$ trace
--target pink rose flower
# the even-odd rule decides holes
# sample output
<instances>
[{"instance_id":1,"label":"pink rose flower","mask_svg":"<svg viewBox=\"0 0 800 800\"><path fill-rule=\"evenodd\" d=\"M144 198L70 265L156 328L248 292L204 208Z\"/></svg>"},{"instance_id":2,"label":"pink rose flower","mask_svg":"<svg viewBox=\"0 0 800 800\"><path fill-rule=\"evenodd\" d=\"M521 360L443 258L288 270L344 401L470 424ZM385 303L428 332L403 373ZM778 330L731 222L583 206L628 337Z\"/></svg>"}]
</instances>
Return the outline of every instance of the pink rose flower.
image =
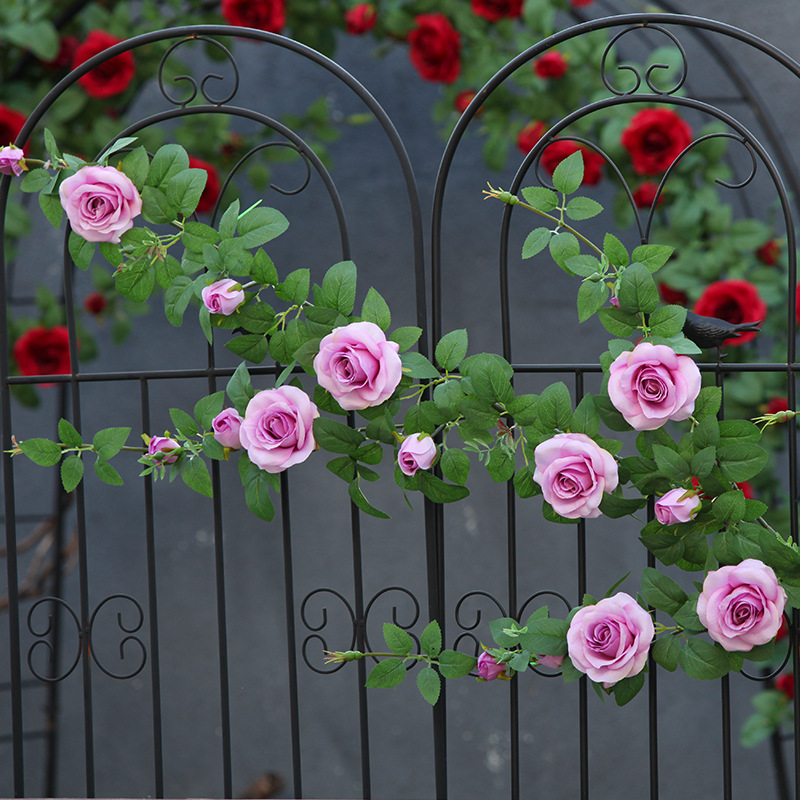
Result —
<instances>
[{"instance_id":1,"label":"pink rose flower","mask_svg":"<svg viewBox=\"0 0 800 800\"><path fill-rule=\"evenodd\" d=\"M319 414L317 407L301 389L286 385L278 388L259 392L249 402L239 430L239 438L251 461L262 469L270 473L278 473L295 464L305 461L316 446L313 434L313 421Z\"/></svg>"},{"instance_id":2,"label":"pink rose flower","mask_svg":"<svg viewBox=\"0 0 800 800\"><path fill-rule=\"evenodd\" d=\"M213 437L223 446L234 450L242 447L239 436L239 432L243 419L235 409L231 408L226 408L215 417L212 422Z\"/></svg>"},{"instance_id":3,"label":"pink rose flower","mask_svg":"<svg viewBox=\"0 0 800 800\"><path fill-rule=\"evenodd\" d=\"M702 386L699 368L689 356L678 355L668 346L641 342L633 350L621 353L609 367L608 393L612 403L635 430L652 430L660 427L669 420L678 421L688 419L694 410L694 403Z\"/></svg>"},{"instance_id":4,"label":"pink rose flower","mask_svg":"<svg viewBox=\"0 0 800 800\"><path fill-rule=\"evenodd\" d=\"M667 492L661 497L655 501L655 516L661 524L666 525L689 522L699 512L702 502L700 498L695 492L681 488L676 488Z\"/></svg>"},{"instance_id":5,"label":"pink rose flower","mask_svg":"<svg viewBox=\"0 0 800 800\"><path fill-rule=\"evenodd\" d=\"M785 590L779 585L773 569L757 559L749 558L734 566L724 566L708 573L703 584L703 590L698 598L697 611L699 619L708 630L710 637L728 651L750 651L754 646L767 643L776 636L781 626L782 616L787 598Z\"/></svg>"},{"instance_id":6,"label":"pink rose flower","mask_svg":"<svg viewBox=\"0 0 800 800\"><path fill-rule=\"evenodd\" d=\"M488 652L484 651L480 655L477 660L477 669L479 677L487 681L491 681L496 679L501 676L506 674L506 665L498 663L496 659Z\"/></svg>"},{"instance_id":7,"label":"pink rose flower","mask_svg":"<svg viewBox=\"0 0 800 800\"><path fill-rule=\"evenodd\" d=\"M120 235L133 227L133 219L141 213L142 201L134 184L126 175L113 167L97 166L86 166L62 182L59 188L60 200L74 231L87 241L120 243Z\"/></svg>"},{"instance_id":8,"label":"pink rose flower","mask_svg":"<svg viewBox=\"0 0 800 800\"><path fill-rule=\"evenodd\" d=\"M414 476L419 469L428 470L436 459L437 447L430 435L416 433L410 435L404 439L399 449L397 462L400 469L406 476Z\"/></svg>"},{"instance_id":9,"label":"pink rose flower","mask_svg":"<svg viewBox=\"0 0 800 800\"><path fill-rule=\"evenodd\" d=\"M148 455L153 456L153 460L160 464L171 464L177 461L179 455L180 447L179 443L171 438L156 436L149 438L148 445Z\"/></svg>"},{"instance_id":10,"label":"pink rose flower","mask_svg":"<svg viewBox=\"0 0 800 800\"><path fill-rule=\"evenodd\" d=\"M19 176L27 169L24 159L24 150L13 145L8 145L0 149L0 174Z\"/></svg>"},{"instance_id":11,"label":"pink rose flower","mask_svg":"<svg viewBox=\"0 0 800 800\"><path fill-rule=\"evenodd\" d=\"M245 300L245 294L240 283L233 279L228 278L218 280L200 290L203 302L209 312L226 316L233 314Z\"/></svg>"},{"instance_id":12,"label":"pink rose flower","mask_svg":"<svg viewBox=\"0 0 800 800\"><path fill-rule=\"evenodd\" d=\"M620 592L615 595L580 609L572 619L567 634L568 651L571 661L578 670L585 673L592 681L601 682L608 688L623 679L637 674L644 668L654 633L652 617L628 594Z\"/></svg>"},{"instance_id":13,"label":"pink rose flower","mask_svg":"<svg viewBox=\"0 0 800 800\"><path fill-rule=\"evenodd\" d=\"M584 433L565 433L556 435L537 446L534 452L535 465L534 480L542 487L544 498L558 514L570 519L583 518L595 518L601 515L599 506L605 492L612 492L618 484L618 471L616 462L611 454L600 447Z\"/></svg>"},{"instance_id":14,"label":"pink rose flower","mask_svg":"<svg viewBox=\"0 0 800 800\"><path fill-rule=\"evenodd\" d=\"M356 322L335 329L321 340L319 352L313 364L319 384L330 393L344 410L357 410L379 405L392 395L402 376L402 369L398 344L387 340L382 330L373 322Z\"/></svg>"}]
</instances>

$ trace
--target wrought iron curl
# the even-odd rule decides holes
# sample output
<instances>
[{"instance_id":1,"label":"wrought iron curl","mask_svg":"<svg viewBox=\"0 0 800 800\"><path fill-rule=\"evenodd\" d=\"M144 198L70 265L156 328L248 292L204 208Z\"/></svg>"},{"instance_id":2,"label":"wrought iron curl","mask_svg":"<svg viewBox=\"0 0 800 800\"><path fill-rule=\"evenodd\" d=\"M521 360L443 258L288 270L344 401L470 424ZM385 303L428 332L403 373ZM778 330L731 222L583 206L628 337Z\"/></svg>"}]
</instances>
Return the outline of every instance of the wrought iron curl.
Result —
<instances>
[{"instance_id":1,"label":"wrought iron curl","mask_svg":"<svg viewBox=\"0 0 800 800\"><path fill-rule=\"evenodd\" d=\"M308 655L308 647L311 642L318 642L322 651L330 650L326 638L317 632L322 630L328 625L328 611L327 606L322 606L321 610L322 622L317 625L311 623L307 615L307 607L310 600L322 594L328 594L340 600L349 614L351 623L351 636L350 643L347 649L353 649L356 643L357 627L356 617L352 607L348 601L342 594L335 590L327 588L319 588L306 595L301 604L300 611L300 617L307 630L315 632L305 637L301 647L303 659L308 668L319 674L331 674L338 671L345 665L343 661L326 669L315 666L322 660L318 657L313 664Z\"/></svg>"},{"instance_id":2,"label":"wrought iron curl","mask_svg":"<svg viewBox=\"0 0 800 800\"><path fill-rule=\"evenodd\" d=\"M454 614L456 622L462 631L472 631L476 629L480 623L482 618L482 612L480 608L475 608L475 621L471 624L466 624L462 619L462 608L465 602L473 598L480 597L486 598L494 603L499 611L502 618L507 616L505 609L498 599L488 592L480 590L476 590L467 593L461 597L456 605Z\"/></svg>"},{"instance_id":3,"label":"wrought iron curl","mask_svg":"<svg viewBox=\"0 0 800 800\"><path fill-rule=\"evenodd\" d=\"M572 610L572 606L568 599L561 593L551 590L541 590L529 596L522 604L519 611L520 623L528 605L540 597L549 596L556 598L563 602L568 613ZM531 667L532 671L541 676L547 678L561 677L561 671L547 672L541 672L537 667Z\"/></svg>"},{"instance_id":4,"label":"wrought iron curl","mask_svg":"<svg viewBox=\"0 0 800 800\"><path fill-rule=\"evenodd\" d=\"M30 671L35 677L44 682L53 683L58 682L69 676L78 664L81 654L81 638L83 634L79 618L70 606L62 599L55 597L45 597L34 603L29 610L27 617L27 626L30 633L38 639L28 650L27 660ZM33 665L34 653L38 648L44 647L49 656L48 661L53 665L55 653L52 644L45 639L53 631L54 618L52 612L47 615L46 627L42 630L38 630L34 623L34 615L39 607L49 602L66 610L72 618L75 624L78 638L78 645L74 658L69 666L62 674L54 676L46 676L42 674Z\"/></svg>"},{"instance_id":5,"label":"wrought iron curl","mask_svg":"<svg viewBox=\"0 0 800 800\"><path fill-rule=\"evenodd\" d=\"M100 670L110 677L120 680L130 679L137 675L145 666L147 659L147 650L144 644L138 636L132 635L141 630L144 620L144 612L138 601L126 594L115 594L107 597L96 607L89 621L88 632L91 657ZM135 643L140 651L141 661L132 671L122 674L118 674L111 671L104 665L98 657L96 648L93 641L93 629L97 616L105 606L115 600L121 600L131 602L136 612L136 620L130 627L124 624L122 611L117 612L117 624L120 631L131 635L123 637L119 645L119 655L120 661L125 661L125 653L126 645L130 642Z\"/></svg>"},{"instance_id":6,"label":"wrought iron curl","mask_svg":"<svg viewBox=\"0 0 800 800\"><path fill-rule=\"evenodd\" d=\"M620 97L634 95L639 90L643 81L655 95L668 96L676 93L685 83L688 72L688 63L686 51L675 35L659 25L651 25L645 24L633 25L622 30L611 39L605 49L601 59L600 72L602 82L611 93ZM640 32L644 30L657 31L669 38L681 54L682 64L681 74L676 84L672 88L660 89L653 81L653 71L661 69L670 69L669 65L656 63L649 66L643 77L638 67L626 64L617 65L617 71L627 71L635 75L635 83L633 88L624 91L613 86L606 63L609 55L620 38L633 31Z\"/></svg>"},{"instance_id":7,"label":"wrought iron curl","mask_svg":"<svg viewBox=\"0 0 800 800\"><path fill-rule=\"evenodd\" d=\"M364 643L367 650L374 650L369 641L368 622L370 612L375 603L382 597L390 592L398 592L403 596L409 598L412 602L413 613L409 622L403 624L398 617L398 607L395 603L392 607L391 622L409 633L415 643L418 653L420 648L419 638L409 630L418 622L420 615L420 605L415 595L408 589L398 586L391 586L383 589L373 596L366 606L364 613ZM410 669L417 663L413 661L406 668Z\"/></svg>"},{"instance_id":8,"label":"wrought iron curl","mask_svg":"<svg viewBox=\"0 0 800 800\"><path fill-rule=\"evenodd\" d=\"M789 638L790 643L786 653L781 663L773 670L762 675L753 675L747 672L742 668L739 672L746 679L757 682L771 681L781 673L788 663L791 657L793 650L797 647L795 634L791 634ZM783 616L790 631L791 629L791 617L785 611Z\"/></svg>"},{"instance_id":9,"label":"wrought iron curl","mask_svg":"<svg viewBox=\"0 0 800 800\"><path fill-rule=\"evenodd\" d=\"M225 105L231 101L238 91L240 81L238 66L230 50L215 39L202 35L194 35L177 41L170 46L160 61L158 71L158 83L160 91L166 100L176 106L185 107L197 97L198 91L206 101L212 105L219 106ZM163 73L165 64L173 52L187 42L205 41L222 51L232 66L234 75L234 85L228 95L221 99L215 99L210 96L206 88L206 83L210 80L224 81L224 76L216 73L208 73L198 82L196 78L190 75L178 75L173 78L173 84L183 80L188 83L191 88L189 96L181 101L170 94L166 87Z\"/></svg>"}]
</instances>

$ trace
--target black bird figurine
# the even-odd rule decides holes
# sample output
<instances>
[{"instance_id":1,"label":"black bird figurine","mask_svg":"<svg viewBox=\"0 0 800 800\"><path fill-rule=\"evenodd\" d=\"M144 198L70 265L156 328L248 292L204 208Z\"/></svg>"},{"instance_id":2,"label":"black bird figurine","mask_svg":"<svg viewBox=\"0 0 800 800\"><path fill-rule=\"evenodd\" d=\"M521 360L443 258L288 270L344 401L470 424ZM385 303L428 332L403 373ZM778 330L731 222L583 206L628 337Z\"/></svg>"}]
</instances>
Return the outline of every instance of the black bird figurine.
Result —
<instances>
[{"instance_id":1,"label":"black bird figurine","mask_svg":"<svg viewBox=\"0 0 800 800\"><path fill-rule=\"evenodd\" d=\"M756 322L735 324L716 318L700 316L688 310L683 329L683 334L700 348L715 348L719 350L725 340L739 337L745 332L760 332L760 320Z\"/></svg>"}]
</instances>

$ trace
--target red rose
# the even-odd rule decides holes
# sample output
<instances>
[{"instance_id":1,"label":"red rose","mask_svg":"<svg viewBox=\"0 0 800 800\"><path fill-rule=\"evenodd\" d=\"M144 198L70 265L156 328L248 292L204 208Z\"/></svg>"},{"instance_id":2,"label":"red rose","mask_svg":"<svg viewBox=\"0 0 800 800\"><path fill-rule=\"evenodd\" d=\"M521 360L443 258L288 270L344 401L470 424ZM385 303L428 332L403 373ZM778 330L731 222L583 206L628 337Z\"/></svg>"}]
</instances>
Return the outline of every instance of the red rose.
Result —
<instances>
[{"instance_id":1,"label":"red rose","mask_svg":"<svg viewBox=\"0 0 800 800\"><path fill-rule=\"evenodd\" d=\"M544 151L541 158L541 165L551 176L556 167L566 158L579 150L583 153L584 173L583 185L594 185L599 183L603 176L603 167L604 161L603 157L591 149L568 140L558 140L547 146Z\"/></svg>"},{"instance_id":2,"label":"red rose","mask_svg":"<svg viewBox=\"0 0 800 800\"><path fill-rule=\"evenodd\" d=\"M78 81L89 95L96 98L105 98L120 94L128 87L135 74L135 64L132 52L125 52L101 64L82 77ZM85 41L76 48L73 61L72 68L76 68L91 58L121 41L105 31L93 30L88 35Z\"/></svg>"},{"instance_id":3,"label":"red rose","mask_svg":"<svg viewBox=\"0 0 800 800\"><path fill-rule=\"evenodd\" d=\"M642 208L650 208L655 200L659 184L652 181L644 181L633 194L634 201L637 207ZM663 199L663 195L659 195L657 205L661 204Z\"/></svg>"},{"instance_id":4,"label":"red rose","mask_svg":"<svg viewBox=\"0 0 800 800\"><path fill-rule=\"evenodd\" d=\"M502 18L515 18L521 16L523 0L471 0L472 9L475 14L493 22L500 20Z\"/></svg>"},{"instance_id":5,"label":"red rose","mask_svg":"<svg viewBox=\"0 0 800 800\"><path fill-rule=\"evenodd\" d=\"M546 127L544 123L540 121L535 121L528 124L521 129L517 136L516 142L519 149L526 154L539 142L546 131Z\"/></svg>"},{"instance_id":6,"label":"red rose","mask_svg":"<svg viewBox=\"0 0 800 800\"><path fill-rule=\"evenodd\" d=\"M572 6L578 8L576 7L581 7L590 5L595 0L570 0Z\"/></svg>"},{"instance_id":7,"label":"red rose","mask_svg":"<svg viewBox=\"0 0 800 800\"><path fill-rule=\"evenodd\" d=\"M42 327L34 327L25 332L15 343L13 349L13 356L22 375L52 375L67 374L71 372L71 365L69 351L69 338L67 328L63 326L55 326L49 329Z\"/></svg>"},{"instance_id":8,"label":"red rose","mask_svg":"<svg viewBox=\"0 0 800 800\"><path fill-rule=\"evenodd\" d=\"M794 678L792 673L785 673L778 676L775 680L775 688L784 694L790 701L794 696Z\"/></svg>"},{"instance_id":9,"label":"red rose","mask_svg":"<svg viewBox=\"0 0 800 800\"><path fill-rule=\"evenodd\" d=\"M4 104L0 104L0 147L6 146L12 144L15 140L25 123L27 118L21 113L10 108ZM24 149L27 154L27 143Z\"/></svg>"},{"instance_id":10,"label":"red rose","mask_svg":"<svg viewBox=\"0 0 800 800\"><path fill-rule=\"evenodd\" d=\"M275 33L279 33L285 25L285 0L222 0L221 13L229 24L237 26L254 28Z\"/></svg>"},{"instance_id":11,"label":"red rose","mask_svg":"<svg viewBox=\"0 0 800 800\"><path fill-rule=\"evenodd\" d=\"M370 3L361 3L350 9L344 15L345 24L347 33L354 35L360 35L369 32L375 25L377 21L377 16L376 9Z\"/></svg>"},{"instance_id":12,"label":"red rose","mask_svg":"<svg viewBox=\"0 0 800 800\"><path fill-rule=\"evenodd\" d=\"M189 156L189 168L204 169L208 175L205 187L203 191L196 209L197 213L203 213L210 212L214 207L219 196L221 186L216 168L214 165L193 156Z\"/></svg>"},{"instance_id":13,"label":"red rose","mask_svg":"<svg viewBox=\"0 0 800 800\"><path fill-rule=\"evenodd\" d=\"M773 397L767 402L765 410L765 414L773 414L788 410L788 401L786 397ZM781 421L777 424L785 424L786 420Z\"/></svg>"},{"instance_id":14,"label":"red rose","mask_svg":"<svg viewBox=\"0 0 800 800\"><path fill-rule=\"evenodd\" d=\"M471 90L464 90L459 92L454 101L454 108L459 114L463 114L477 93Z\"/></svg>"},{"instance_id":15,"label":"red rose","mask_svg":"<svg viewBox=\"0 0 800 800\"><path fill-rule=\"evenodd\" d=\"M768 266L773 266L777 263L781 250L780 245L775 239L771 239L756 250L756 258L762 263Z\"/></svg>"},{"instance_id":16,"label":"red rose","mask_svg":"<svg viewBox=\"0 0 800 800\"><path fill-rule=\"evenodd\" d=\"M84 309L89 313L95 315L99 315L105 310L107 303L105 296L100 292L96 291L89 294L84 300Z\"/></svg>"},{"instance_id":17,"label":"red rose","mask_svg":"<svg viewBox=\"0 0 800 800\"><path fill-rule=\"evenodd\" d=\"M408 38L410 47L409 54L411 61L423 79L448 84L454 82L460 72L460 36L445 15L438 13L420 15L416 17L416 28L409 33Z\"/></svg>"},{"instance_id":18,"label":"red rose","mask_svg":"<svg viewBox=\"0 0 800 800\"><path fill-rule=\"evenodd\" d=\"M755 494L751 484L747 480L742 482L737 482L736 485L743 493L745 499L755 499Z\"/></svg>"},{"instance_id":19,"label":"red rose","mask_svg":"<svg viewBox=\"0 0 800 800\"><path fill-rule=\"evenodd\" d=\"M63 36L60 40L59 50L55 58L49 61L43 62L45 66L51 69L60 69L68 67L73 63L75 53L78 46L78 41L76 37L72 36Z\"/></svg>"},{"instance_id":20,"label":"red rose","mask_svg":"<svg viewBox=\"0 0 800 800\"><path fill-rule=\"evenodd\" d=\"M544 79L548 78L559 79L567 72L567 62L563 55L557 51L551 50L546 53L535 61L533 67L537 76Z\"/></svg>"},{"instance_id":21,"label":"red rose","mask_svg":"<svg viewBox=\"0 0 800 800\"><path fill-rule=\"evenodd\" d=\"M679 115L670 109L659 108L642 110L633 116L628 126L622 133L621 144L629 151L635 172L645 175L653 175L665 171L691 142L692 138L691 128Z\"/></svg>"},{"instance_id":22,"label":"red rose","mask_svg":"<svg viewBox=\"0 0 800 800\"><path fill-rule=\"evenodd\" d=\"M659 293L663 301L667 304L685 306L688 302L688 295L682 291L674 289L665 283L662 282L658 284Z\"/></svg>"},{"instance_id":23,"label":"red rose","mask_svg":"<svg viewBox=\"0 0 800 800\"><path fill-rule=\"evenodd\" d=\"M695 304L693 309L698 315L717 318L736 324L754 322L765 319L767 311L766 305L760 297L755 286L745 280L734 279L715 282L709 285ZM745 332L739 337L725 340L722 346L738 346L752 340L758 332Z\"/></svg>"}]
</instances>

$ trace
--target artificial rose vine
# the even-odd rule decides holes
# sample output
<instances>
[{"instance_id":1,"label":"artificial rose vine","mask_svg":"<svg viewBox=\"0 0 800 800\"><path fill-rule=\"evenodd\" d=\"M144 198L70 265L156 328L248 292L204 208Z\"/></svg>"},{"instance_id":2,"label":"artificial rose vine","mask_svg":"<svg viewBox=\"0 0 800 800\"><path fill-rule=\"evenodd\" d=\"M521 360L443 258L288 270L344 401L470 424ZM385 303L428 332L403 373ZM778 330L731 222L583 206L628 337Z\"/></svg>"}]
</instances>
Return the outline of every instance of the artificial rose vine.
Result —
<instances>
[{"instance_id":1,"label":"artificial rose vine","mask_svg":"<svg viewBox=\"0 0 800 800\"><path fill-rule=\"evenodd\" d=\"M335 263L313 287L308 269L295 270L282 278L262 246L285 231L289 222L275 209L229 205L216 229L191 219L204 189L206 172L191 168L186 152L168 144L151 157L131 140L120 140L94 165L60 154L52 136L45 137L51 167L29 171L22 188L40 191L40 204L55 225L65 211L73 228L68 246L78 268L87 268L97 248L113 268L118 291L141 303L161 284L168 320L178 326L190 304L198 305L199 325L209 342L227 330L227 348L256 364L269 357L284 366L273 386L256 390L243 362L224 388L198 400L191 413L170 408L173 431L143 436L147 448L128 448L129 428L104 429L87 442L66 419L59 426L59 442L36 438L13 443L12 455L24 454L42 466L60 464L63 486L71 492L83 478L84 458L95 455L95 474L107 483L122 483L109 460L125 449L139 451L144 475L176 477L201 494L212 494L206 460L237 461L248 507L263 520L272 519L279 474L325 449L333 456L327 467L348 484L349 495L358 508L377 517L387 516L366 499L361 482L379 479L374 468L389 448L396 465L394 479L404 492L419 491L434 502L453 502L467 496L472 452L497 482L511 480L521 499L541 494L544 518L566 525L585 518L634 516L655 495L654 518L643 525L640 541L664 565L706 573L700 592L691 596L674 580L655 568L643 571L638 600L615 586L600 601L587 595L566 619L553 618L545 606L523 621L502 618L489 625L496 646L477 657L442 649L435 620L425 629L419 653L412 653L412 638L395 626L383 628L390 653L331 652L329 661L379 658L367 685L389 687L403 679L407 660L425 662L417 681L424 698L435 703L441 679L476 671L482 679L508 678L531 667L557 667L568 682L583 675L624 704L643 686L646 659L698 678L716 677L741 667L742 658L768 658L785 606L800 605L800 552L762 521L766 505L746 497L737 484L756 475L767 460L756 424L742 420L717 420L722 392L702 383L699 369L689 355L700 349L684 335L685 308L661 305L653 276L671 257L671 247L641 244L631 253L610 233L599 247L571 224L601 213L600 203L574 194L584 182L583 156L577 151L553 169L553 188L526 187L523 200L495 189L487 195L532 210L551 224L531 231L523 247L523 259L548 250L558 267L581 280L577 301L580 321L597 314L613 338L600 359L606 375L601 393L582 397L575 408L568 388L558 381L537 395L514 393L511 365L497 354L468 354L467 331L450 331L436 344L433 361L410 350L422 332L413 326L391 329L391 310L378 292L370 288L356 313L357 273L353 262ZM622 455L622 442L600 435L601 422L613 431L637 431L637 455ZM688 422L688 430L675 440L665 429L667 422ZM757 420L769 427L795 412L783 411ZM146 223L172 225L173 233L157 234ZM674 626L653 620L654 610L671 616ZM351 414L352 425L335 420L338 414ZM303 387L311 378L316 385L311 395Z\"/></svg>"}]
</instances>

